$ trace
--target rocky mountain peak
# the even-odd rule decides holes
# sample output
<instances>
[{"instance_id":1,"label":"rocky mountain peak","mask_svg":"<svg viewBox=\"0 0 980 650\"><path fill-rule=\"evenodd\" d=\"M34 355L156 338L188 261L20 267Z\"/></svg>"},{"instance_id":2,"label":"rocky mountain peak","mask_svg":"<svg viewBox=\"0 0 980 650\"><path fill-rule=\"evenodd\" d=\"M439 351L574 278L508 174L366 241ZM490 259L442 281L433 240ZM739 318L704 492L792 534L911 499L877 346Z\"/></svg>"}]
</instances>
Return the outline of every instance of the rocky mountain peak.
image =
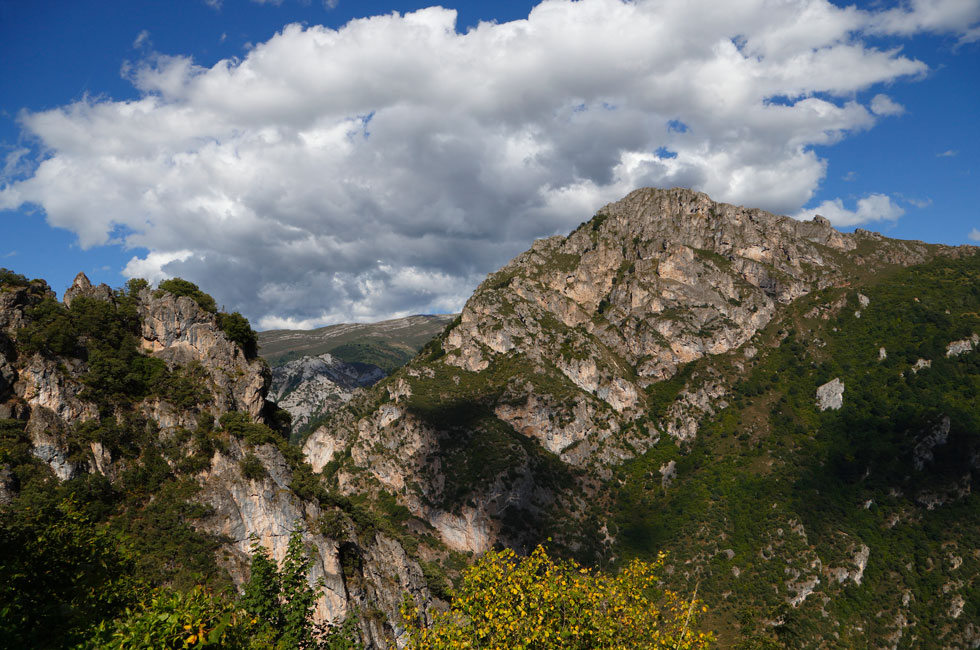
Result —
<instances>
[{"instance_id":1,"label":"rocky mountain peak","mask_svg":"<svg viewBox=\"0 0 980 650\"><path fill-rule=\"evenodd\" d=\"M109 302L113 301L113 290L105 283L94 286L84 272L80 272L76 276L71 286L65 291L63 299L65 306L70 308L72 302L76 297L81 296L105 301Z\"/></svg>"},{"instance_id":2,"label":"rocky mountain peak","mask_svg":"<svg viewBox=\"0 0 980 650\"><path fill-rule=\"evenodd\" d=\"M413 513L429 521L452 549L479 551L500 539L521 544L501 522L520 510L531 520L546 507L581 508L566 493L554 492L541 473L557 471L522 441L530 440L564 464L603 480L617 464L645 452L665 437L688 447L699 433L699 423L725 406L730 380L709 369L695 376L681 373L698 360L744 349L745 359L757 353L749 342L792 303L818 290L847 286L863 269L913 264L940 254L957 255L954 249L886 239L866 233L841 234L823 218L801 221L759 210L714 202L705 194L688 190L647 188L608 205L568 235L540 240L481 284L443 336L406 367L308 438L304 450L316 470L344 452L358 469L347 480L357 484L364 469L386 489L400 495ZM509 469L497 469L477 450L489 440L511 451L492 456Z\"/></svg>"},{"instance_id":3,"label":"rocky mountain peak","mask_svg":"<svg viewBox=\"0 0 980 650\"><path fill-rule=\"evenodd\" d=\"M255 421L262 421L266 395L271 379L268 367L261 359L247 360L242 349L228 338L219 327L216 315L204 309L193 299L187 296L176 296L169 292L144 289L139 294L138 311L141 324L140 348L150 354L165 361L169 368L196 364L207 372L210 382L214 410L218 413L237 411L248 413Z\"/></svg>"}]
</instances>

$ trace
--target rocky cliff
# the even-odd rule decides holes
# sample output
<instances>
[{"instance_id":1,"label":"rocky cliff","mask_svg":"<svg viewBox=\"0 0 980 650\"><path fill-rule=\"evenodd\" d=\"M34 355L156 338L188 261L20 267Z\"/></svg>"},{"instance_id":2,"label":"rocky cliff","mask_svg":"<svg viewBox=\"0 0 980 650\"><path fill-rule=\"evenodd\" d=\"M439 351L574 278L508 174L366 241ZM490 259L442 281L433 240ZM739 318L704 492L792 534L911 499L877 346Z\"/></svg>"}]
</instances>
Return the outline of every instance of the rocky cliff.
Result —
<instances>
[{"instance_id":1,"label":"rocky cliff","mask_svg":"<svg viewBox=\"0 0 980 650\"><path fill-rule=\"evenodd\" d=\"M76 482L84 492L95 476L105 479L105 511L137 534L149 559L168 535L177 535L157 575L160 580L180 580L180 562L207 567L211 562L236 585L247 579L251 545L264 544L276 560L284 558L290 533L298 528L313 552L310 582L323 584L315 615L320 622L337 622L353 612L361 614L361 633L368 647L385 647L394 636L402 594L410 593L424 609L431 598L417 556L408 555L389 527L375 526L369 509L345 499L333 499L308 478L310 469L269 426L274 408L266 399L271 374L263 359L250 359L220 328L218 316L202 308L193 298L137 285L128 292L93 285L80 273L60 304L43 281L0 284L0 415L12 430L22 429L32 455L47 465L60 482ZM0 502L9 501L19 490L16 468L5 465L0 472ZM151 484L157 487L142 499L133 495ZM211 559L201 558L202 548L211 548Z\"/></svg>"},{"instance_id":2,"label":"rocky cliff","mask_svg":"<svg viewBox=\"0 0 980 650\"><path fill-rule=\"evenodd\" d=\"M503 482L487 473L485 458L470 458L460 447L469 419L480 436L511 437L516 444L531 439L547 453L543 460L522 448L500 463L516 462L508 471L523 474L553 455L561 460L556 481L578 468L591 469L595 479L608 478L610 465L644 452L664 434L681 443L695 439L699 421L725 405L725 379L707 376L679 390L663 412L655 412L657 387L700 358L742 348L788 304L819 289L850 284L853 268L916 264L936 255L942 247L884 239L873 233L841 234L821 217L802 222L756 210L712 202L706 195L688 190L639 190L606 207L570 235L542 240L483 282L437 344L365 401L363 413L345 412L310 438L304 449L315 470L324 466L339 450L349 448L353 464L368 469L387 488L401 493L409 483L418 487L404 497L409 507L442 531L448 543L463 550L481 551L495 540L505 510L564 498L531 478ZM477 479L461 488L480 491L479 507L452 502L452 513L431 508L433 503L449 503L454 478Z\"/></svg>"},{"instance_id":3,"label":"rocky cliff","mask_svg":"<svg viewBox=\"0 0 980 650\"><path fill-rule=\"evenodd\" d=\"M977 648L980 577L980 354L980 258L973 249L892 240L866 231L839 233L820 217L804 222L714 201L694 191L645 189L610 205L566 237L541 240L481 284L458 317L401 370L349 398L305 443L302 455L275 431L275 411L266 401L269 372L221 332L221 319L190 298L133 286L127 293L93 286L80 276L61 306L41 281L0 283L0 418L0 434L14 436L59 484L79 485L142 543L160 580L178 581L181 561L210 554L199 570L240 583L253 539L282 557L290 531L299 527L316 554L310 578L324 580L317 615L332 621L357 608L365 641L377 648L398 634L395 606L405 591L425 608L476 554L500 543L524 552L549 539L553 550L605 568L667 549L666 583L704 598L723 646L805 648ZM11 500L21 486L5 446L0 468L0 502ZM188 543L157 549L163 531Z\"/></svg>"}]
</instances>

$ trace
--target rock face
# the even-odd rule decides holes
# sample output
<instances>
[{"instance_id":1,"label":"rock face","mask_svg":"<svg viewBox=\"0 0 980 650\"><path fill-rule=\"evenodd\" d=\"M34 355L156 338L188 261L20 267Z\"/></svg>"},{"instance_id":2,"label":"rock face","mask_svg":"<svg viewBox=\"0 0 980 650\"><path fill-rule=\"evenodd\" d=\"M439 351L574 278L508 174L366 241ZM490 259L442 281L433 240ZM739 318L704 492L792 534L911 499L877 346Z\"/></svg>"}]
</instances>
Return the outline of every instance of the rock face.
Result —
<instances>
[{"instance_id":1,"label":"rock face","mask_svg":"<svg viewBox=\"0 0 980 650\"><path fill-rule=\"evenodd\" d=\"M248 450L239 443L233 443L226 451L218 453L200 478L202 489L197 499L210 508L211 514L200 522L203 529L230 540L223 550L223 564L238 585L247 579L251 546L256 542L266 547L277 563L285 557L291 532L303 530L303 539L312 550L313 563L309 576L311 584L322 580L323 588L316 604L315 619L319 622L338 622L351 614L375 611L384 615L361 618L362 637L367 648L385 648L396 634L394 625L403 594L408 594L423 606L432 600L421 569L397 541L380 532L368 540L360 539L350 522L340 523L335 538L323 534L315 523L323 520L325 510L316 502L300 499L289 487L293 474L277 448L269 444ZM249 451L260 460L266 475L259 479L245 478L241 470L241 461Z\"/></svg>"},{"instance_id":2,"label":"rock face","mask_svg":"<svg viewBox=\"0 0 980 650\"><path fill-rule=\"evenodd\" d=\"M228 538L221 561L235 580L243 579L250 536L255 535L282 557L290 530L300 528L317 553L311 576L326 584L317 611L326 621L359 607L364 638L375 648L396 637L395 612L403 591L423 606L431 600L426 586L470 556L503 543L525 552L549 537L557 548L603 565L669 548L664 583L703 596L732 635L775 637L787 647L951 647L977 634L969 619L969 597L980 585L980 554L973 553L980 445L974 439L972 336L980 303L969 285L950 300L932 287L979 274L972 250L896 241L863 231L841 235L819 216L808 223L712 201L687 190L640 190L607 207L568 236L541 240L483 283L448 329L404 368L356 393L307 439L302 451L318 477L268 441L227 438L194 473L199 498L212 512L195 525ZM26 319L24 305L44 299L46 285L0 292L0 391L6 415L26 421L37 454L63 479L90 471L112 476L123 461L93 444L82 463L64 445L76 421L99 416L84 396L84 360L17 355L16 333ZM139 295L141 349L207 382L207 398L191 412L219 416L232 409L263 417L266 384L261 364L240 357L191 300L147 292ZM194 419L163 396L137 406L177 437ZM885 411L880 398L903 399L910 394L934 400ZM310 361L285 378L283 385L316 377ZM99 291L79 279L71 300ZM0 500L9 499L11 483L0 466ZM371 516L382 512L405 525L387 527ZM944 585L941 610L929 607L937 585ZM933 359L929 370L909 371L923 354ZM905 323L921 323L924 334L894 331ZM931 261L947 263L918 267L913 274L897 267Z\"/></svg>"},{"instance_id":3,"label":"rock face","mask_svg":"<svg viewBox=\"0 0 980 650\"><path fill-rule=\"evenodd\" d=\"M670 582L690 590L700 583L711 606L728 612L751 599L775 614L751 624L720 616L747 634L770 636L789 629L787 647L805 647L792 635L836 619L844 609L834 609L855 588L905 589L903 582L870 570L893 552L879 552L877 536L841 529L821 511L789 504L831 501L838 488L884 480L863 465L882 445L871 432L882 422L861 379L865 371L882 373L889 388L918 389L936 378L907 372L918 354L935 354L936 335L912 346L901 338L882 338L881 310L909 310L924 322L948 322L928 311L935 300L888 302L875 283L906 266L943 258L968 258L975 250L896 241L865 231L840 234L823 217L803 222L755 210L715 203L695 191L646 189L612 204L567 236L541 240L482 283L454 323L405 367L353 398L305 441L304 453L315 470L324 469L341 493L384 492L430 526L449 550L478 553L498 543L525 550L548 537L567 552L609 561L657 545L671 548ZM882 508L910 519L968 498L968 477L960 475L901 497L872 493L834 505L872 522ZM813 647L836 647L834 638L857 647L888 647L877 642L929 617L897 602L894 610L858 614ZM900 444L905 477L914 474L913 452L924 464L920 477L951 460L941 427L924 437L919 423ZM818 428L843 421L853 425L844 439L856 448L837 453L823 446ZM835 364L843 324L857 332L850 369ZM954 354L969 349L967 338L950 347Z\"/></svg>"},{"instance_id":4,"label":"rock face","mask_svg":"<svg viewBox=\"0 0 980 650\"><path fill-rule=\"evenodd\" d=\"M169 368L197 364L208 374L210 391L212 395L212 410L216 413L239 411L247 413L254 419L260 420L265 406L265 397L269 386L270 376L267 366L260 360L247 361L240 347L229 340L218 327L215 315L204 310L192 299L186 296L176 296L167 292L153 292L145 288L140 296L138 309L142 325L140 345L146 352L165 361Z\"/></svg>"},{"instance_id":5,"label":"rock face","mask_svg":"<svg viewBox=\"0 0 980 650\"><path fill-rule=\"evenodd\" d=\"M973 351L980 341L980 337L976 334L972 334L969 338L951 342L947 347L946 352L946 357L953 357Z\"/></svg>"},{"instance_id":6,"label":"rock face","mask_svg":"<svg viewBox=\"0 0 980 650\"><path fill-rule=\"evenodd\" d=\"M357 389L375 384L387 375L381 368L367 364L349 364L327 353L312 357L307 356L276 367L272 369L272 384L269 398L292 416L292 430L294 435L302 432L311 420L350 400Z\"/></svg>"}]
</instances>

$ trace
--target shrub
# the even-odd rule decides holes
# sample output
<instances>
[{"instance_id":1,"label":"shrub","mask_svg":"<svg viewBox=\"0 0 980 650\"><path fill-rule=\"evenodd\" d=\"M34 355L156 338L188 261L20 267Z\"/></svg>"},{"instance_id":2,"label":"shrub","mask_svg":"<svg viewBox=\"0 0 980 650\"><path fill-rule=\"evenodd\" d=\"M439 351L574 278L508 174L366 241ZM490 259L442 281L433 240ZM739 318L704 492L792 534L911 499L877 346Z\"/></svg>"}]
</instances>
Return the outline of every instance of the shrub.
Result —
<instances>
[{"instance_id":1,"label":"shrub","mask_svg":"<svg viewBox=\"0 0 980 650\"><path fill-rule=\"evenodd\" d=\"M243 477L249 480L260 480L267 476L267 471L261 460L254 454L250 452L245 455L240 464L240 466Z\"/></svg>"},{"instance_id":2,"label":"shrub","mask_svg":"<svg viewBox=\"0 0 980 650\"><path fill-rule=\"evenodd\" d=\"M149 282L143 278L132 278L126 282L126 294L131 297L135 297L138 296L139 292L149 287Z\"/></svg>"},{"instance_id":3,"label":"shrub","mask_svg":"<svg viewBox=\"0 0 980 650\"><path fill-rule=\"evenodd\" d=\"M674 592L660 589L658 573L663 567L663 554L653 564L635 560L615 576L587 570L574 562L551 559L541 546L528 557L520 559L510 550L488 553L466 572L448 613L435 613L430 627L420 626L413 602L407 598L401 610L409 632L409 650L447 650L451 648L521 648L579 650L598 648L693 650L707 648L712 641L711 636L698 632L696 628L702 609L697 601L686 599Z\"/></svg>"},{"instance_id":4,"label":"shrub","mask_svg":"<svg viewBox=\"0 0 980 650\"><path fill-rule=\"evenodd\" d=\"M4 267L0 267L0 287L9 286L11 287L26 286L30 283L27 278Z\"/></svg>"},{"instance_id":5,"label":"shrub","mask_svg":"<svg viewBox=\"0 0 980 650\"><path fill-rule=\"evenodd\" d=\"M186 592L167 589L156 590L142 607L127 610L127 616L114 621L103 622L85 647L90 649L123 650L133 648L194 648L208 646L236 650L254 647L251 642L253 628L246 614L227 601L209 592L199 585Z\"/></svg>"}]
</instances>

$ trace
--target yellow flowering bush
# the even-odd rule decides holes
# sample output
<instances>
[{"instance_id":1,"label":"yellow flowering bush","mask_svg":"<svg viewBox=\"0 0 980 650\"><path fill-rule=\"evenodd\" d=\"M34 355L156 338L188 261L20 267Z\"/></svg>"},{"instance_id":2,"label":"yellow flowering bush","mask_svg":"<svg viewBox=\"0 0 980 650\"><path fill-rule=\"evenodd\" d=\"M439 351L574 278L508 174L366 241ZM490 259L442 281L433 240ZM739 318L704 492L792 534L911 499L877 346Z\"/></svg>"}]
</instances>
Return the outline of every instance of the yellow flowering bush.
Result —
<instances>
[{"instance_id":1,"label":"yellow flowering bush","mask_svg":"<svg viewBox=\"0 0 980 650\"><path fill-rule=\"evenodd\" d=\"M663 554L654 562L633 561L615 576L584 568L574 562L552 559L540 545L529 557L521 559L512 551L489 552L467 571L448 611L434 614L429 626L423 625L413 603L407 599L401 611L408 631L407 650L698 650L709 647L713 638L697 630L698 618L705 610L699 603L660 587L658 576L664 561Z\"/></svg>"}]
</instances>

